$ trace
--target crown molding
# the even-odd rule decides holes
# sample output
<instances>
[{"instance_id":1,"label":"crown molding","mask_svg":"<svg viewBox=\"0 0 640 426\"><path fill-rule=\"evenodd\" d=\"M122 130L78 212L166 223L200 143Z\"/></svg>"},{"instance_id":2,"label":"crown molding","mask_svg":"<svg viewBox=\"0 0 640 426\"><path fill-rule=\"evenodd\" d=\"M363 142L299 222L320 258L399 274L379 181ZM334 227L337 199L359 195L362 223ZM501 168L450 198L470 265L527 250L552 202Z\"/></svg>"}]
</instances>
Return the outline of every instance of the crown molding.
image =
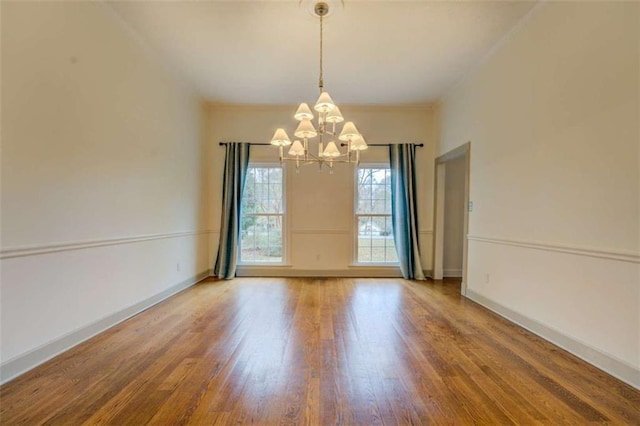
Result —
<instances>
[{"instance_id":1,"label":"crown molding","mask_svg":"<svg viewBox=\"0 0 640 426\"><path fill-rule=\"evenodd\" d=\"M340 104L340 110L352 110L369 112L402 111L432 111L435 107L435 103L430 102L422 104L400 104L396 105L390 104ZM293 111L297 108L297 104L251 104L229 103L223 103L208 101L203 102L210 111L220 110L239 111Z\"/></svg>"}]
</instances>

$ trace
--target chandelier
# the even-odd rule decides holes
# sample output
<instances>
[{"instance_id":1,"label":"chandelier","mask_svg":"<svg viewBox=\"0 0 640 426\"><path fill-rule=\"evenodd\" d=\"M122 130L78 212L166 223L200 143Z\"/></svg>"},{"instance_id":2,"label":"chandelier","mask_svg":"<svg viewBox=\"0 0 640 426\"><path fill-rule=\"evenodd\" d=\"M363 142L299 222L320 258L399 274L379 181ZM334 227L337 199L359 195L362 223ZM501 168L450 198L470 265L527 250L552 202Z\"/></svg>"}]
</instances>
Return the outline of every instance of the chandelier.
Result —
<instances>
[{"instance_id":1,"label":"chandelier","mask_svg":"<svg viewBox=\"0 0 640 426\"><path fill-rule=\"evenodd\" d=\"M300 122L294 132L296 138L292 143L284 128L278 128L269 143L279 148L279 156L281 165L284 161L295 161L297 171L301 164L319 164L321 168L325 162L333 173L333 163L353 163L358 164L360 159L360 151L367 149L368 145L352 121L346 121L338 134L337 125L345 121L338 107L324 89L323 72L323 18L329 13L329 4L319 0L314 7L314 12L320 21L320 60L319 87L320 95L313 108L317 113L317 125L313 124L314 114L307 103L301 103L293 117ZM311 147L310 140L319 137L316 147ZM286 156L283 147L289 147ZM342 147L347 147L343 152ZM342 142L337 143L336 139Z\"/></svg>"}]
</instances>

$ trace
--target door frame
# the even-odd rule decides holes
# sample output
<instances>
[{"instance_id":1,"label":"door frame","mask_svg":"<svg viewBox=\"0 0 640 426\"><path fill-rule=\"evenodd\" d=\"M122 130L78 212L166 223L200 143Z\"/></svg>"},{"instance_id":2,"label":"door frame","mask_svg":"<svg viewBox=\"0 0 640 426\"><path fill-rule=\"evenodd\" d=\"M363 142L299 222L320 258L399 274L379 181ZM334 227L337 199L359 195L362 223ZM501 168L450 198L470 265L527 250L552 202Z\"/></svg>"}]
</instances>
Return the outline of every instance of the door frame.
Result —
<instances>
[{"instance_id":1,"label":"door frame","mask_svg":"<svg viewBox=\"0 0 640 426\"><path fill-rule=\"evenodd\" d=\"M434 222L433 255L433 280L443 280L444 242L445 202L446 180L446 168L447 162L463 157L465 162L464 193L463 238L462 274L461 293L465 296L467 288L467 276L468 236L470 203L470 159L471 143L470 141L440 156L435 159L435 179Z\"/></svg>"}]
</instances>

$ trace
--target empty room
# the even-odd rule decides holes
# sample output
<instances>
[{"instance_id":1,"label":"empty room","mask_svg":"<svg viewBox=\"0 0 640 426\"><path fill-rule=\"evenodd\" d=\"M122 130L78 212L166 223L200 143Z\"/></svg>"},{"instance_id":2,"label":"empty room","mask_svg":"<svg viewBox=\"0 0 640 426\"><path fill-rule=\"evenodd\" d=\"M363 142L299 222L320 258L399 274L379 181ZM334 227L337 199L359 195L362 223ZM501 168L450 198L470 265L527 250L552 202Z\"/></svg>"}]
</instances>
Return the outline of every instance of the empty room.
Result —
<instances>
[{"instance_id":1,"label":"empty room","mask_svg":"<svg viewBox=\"0 0 640 426\"><path fill-rule=\"evenodd\" d=\"M0 1L0 425L160 424L359 425L485 424L489 425L640 424L640 1L366 1L362 0L146 1Z\"/></svg>"}]
</instances>

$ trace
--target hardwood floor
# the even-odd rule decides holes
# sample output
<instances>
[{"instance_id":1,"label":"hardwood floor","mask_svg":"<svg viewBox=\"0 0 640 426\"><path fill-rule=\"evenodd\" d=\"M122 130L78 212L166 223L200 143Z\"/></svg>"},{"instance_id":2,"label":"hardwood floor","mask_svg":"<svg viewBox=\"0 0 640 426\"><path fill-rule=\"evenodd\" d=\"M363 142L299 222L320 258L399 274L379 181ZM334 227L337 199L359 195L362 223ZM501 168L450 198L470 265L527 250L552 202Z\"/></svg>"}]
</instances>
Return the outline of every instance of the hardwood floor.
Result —
<instances>
[{"instance_id":1,"label":"hardwood floor","mask_svg":"<svg viewBox=\"0 0 640 426\"><path fill-rule=\"evenodd\" d=\"M591 423L640 424L640 392L460 296L458 282L422 283L393 279L315 279L243 278L230 281L207 280L101 334L0 388L1 424L215 424L250 423L267 425L286 424L587 424Z\"/></svg>"}]
</instances>

